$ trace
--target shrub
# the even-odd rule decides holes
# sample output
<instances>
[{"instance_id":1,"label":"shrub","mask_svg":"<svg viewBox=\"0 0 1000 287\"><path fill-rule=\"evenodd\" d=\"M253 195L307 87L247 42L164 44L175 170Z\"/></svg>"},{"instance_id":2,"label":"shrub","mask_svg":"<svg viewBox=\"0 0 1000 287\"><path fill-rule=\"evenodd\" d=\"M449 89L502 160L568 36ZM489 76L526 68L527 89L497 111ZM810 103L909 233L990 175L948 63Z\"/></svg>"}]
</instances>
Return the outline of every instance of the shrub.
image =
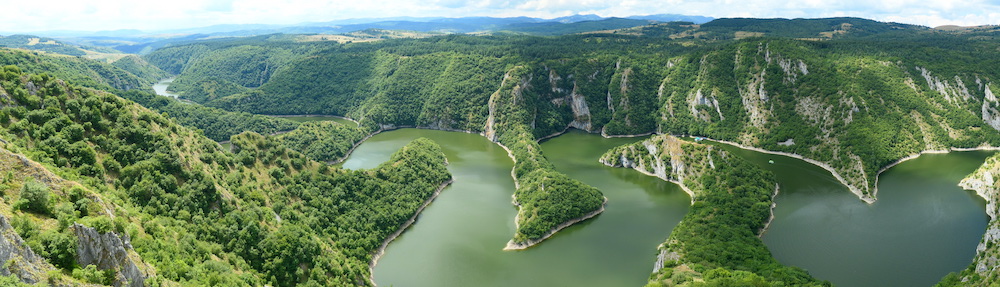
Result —
<instances>
[{"instance_id":1,"label":"shrub","mask_svg":"<svg viewBox=\"0 0 1000 287\"><path fill-rule=\"evenodd\" d=\"M49 215L49 203L50 191L48 186L43 183L36 182L32 178L22 186L20 198L15 204L15 209L23 210L45 215Z\"/></svg>"}]
</instances>

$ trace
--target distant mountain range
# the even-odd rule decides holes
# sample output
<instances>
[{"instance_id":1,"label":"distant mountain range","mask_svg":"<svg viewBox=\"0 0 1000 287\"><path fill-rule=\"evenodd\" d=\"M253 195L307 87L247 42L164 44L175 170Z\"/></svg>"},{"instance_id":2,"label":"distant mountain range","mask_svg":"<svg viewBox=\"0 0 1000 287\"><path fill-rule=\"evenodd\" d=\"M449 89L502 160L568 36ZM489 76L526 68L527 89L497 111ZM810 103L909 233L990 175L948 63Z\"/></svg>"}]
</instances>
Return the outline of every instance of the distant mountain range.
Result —
<instances>
[{"instance_id":1,"label":"distant mountain range","mask_svg":"<svg viewBox=\"0 0 1000 287\"><path fill-rule=\"evenodd\" d=\"M289 25L245 24L229 24L195 28L154 31L143 31L130 29L107 31L48 31L32 33L41 36L50 37L69 42L89 46L109 47L127 53L144 53L174 43L207 38L253 36L279 33L290 34L339 34L370 29L401 30L441 33L466 33L507 31L509 32L542 35L555 35L624 28L646 25L656 22L684 21L699 24L708 22L714 19L710 17L667 14L633 16L622 18L606 17L591 14L587 15L577 15L548 19L525 17L498 18L494 17L467 17L455 18L433 17L405 17L350 19Z\"/></svg>"}]
</instances>

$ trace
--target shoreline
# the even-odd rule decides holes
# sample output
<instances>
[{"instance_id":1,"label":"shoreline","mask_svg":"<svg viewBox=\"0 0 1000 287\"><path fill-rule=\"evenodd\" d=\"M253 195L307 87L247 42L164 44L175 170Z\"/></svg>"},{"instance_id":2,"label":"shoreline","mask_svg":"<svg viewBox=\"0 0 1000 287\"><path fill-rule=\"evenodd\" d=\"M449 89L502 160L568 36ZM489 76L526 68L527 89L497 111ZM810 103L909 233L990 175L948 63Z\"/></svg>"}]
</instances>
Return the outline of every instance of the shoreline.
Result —
<instances>
[{"instance_id":1,"label":"shoreline","mask_svg":"<svg viewBox=\"0 0 1000 287\"><path fill-rule=\"evenodd\" d=\"M684 192L688 194L691 200L691 204L694 204L696 195L694 194L696 193L680 181L660 177L657 175L644 170L638 169L637 166L630 167L626 167L623 165L620 167L624 168L631 169L645 175L660 179L667 182L672 183L680 187ZM598 161L607 166L616 167L609 165L603 160Z\"/></svg>"},{"instance_id":2,"label":"shoreline","mask_svg":"<svg viewBox=\"0 0 1000 287\"><path fill-rule=\"evenodd\" d=\"M873 196L865 196L861 190L847 183L846 179L841 175L831 166L825 163L793 153L766 150L761 148L746 146L737 143L724 140L719 140L705 137L705 139L711 141L731 145L742 149L755 151L763 153L786 156L799 159L822 168L828 171L844 186L848 188L850 192L854 194L861 200L869 204L873 204L877 199Z\"/></svg>"},{"instance_id":3,"label":"shoreline","mask_svg":"<svg viewBox=\"0 0 1000 287\"><path fill-rule=\"evenodd\" d=\"M691 204L695 204L695 196L694 191L689 188L680 181L668 179L638 168L638 166L628 167L621 166L621 167L631 169L646 175L657 178L675 184L687 193L691 199ZM780 192L780 185L775 181L775 190L771 197L772 203L770 206L770 215L764 226L759 230L757 236L762 237L767 230L772 221L775 219L774 209L778 204L774 201ZM601 163L610 166L605 161L601 160Z\"/></svg>"},{"instance_id":4,"label":"shoreline","mask_svg":"<svg viewBox=\"0 0 1000 287\"><path fill-rule=\"evenodd\" d=\"M864 196L859 189L848 184L844 178L830 166L825 163L793 153L766 150L761 148L745 146L737 143L724 140L719 140L705 137L705 139L711 141L731 145L742 149L751 150L764 153L787 156L799 159L820 167L830 172L840 183L846 187L863 201L869 204L873 204L877 199L878 185L879 179L882 173L897 165L909 160L915 159L924 154L946 154L955 151L961 152L968 151L1000 151L1000 147L984 145L971 148L949 147L942 150L924 150L907 156L897 160L881 168L876 172L873 190L871 196Z\"/></svg>"},{"instance_id":5,"label":"shoreline","mask_svg":"<svg viewBox=\"0 0 1000 287\"><path fill-rule=\"evenodd\" d=\"M594 131L590 131L584 130L568 125L562 131L551 134L540 138L535 141L541 143L546 140L560 136L567 133L573 129L581 131L588 134L598 134L605 138L634 138L660 134L660 133L654 131L638 134L616 135L609 135L605 133L603 127L600 132Z\"/></svg>"},{"instance_id":6,"label":"shoreline","mask_svg":"<svg viewBox=\"0 0 1000 287\"><path fill-rule=\"evenodd\" d=\"M540 243L556 234L563 229L596 216L604 212L608 201L607 197L603 197L604 199L600 208L578 217L562 223L554 228L538 239L529 240L523 243L515 243L512 238L503 249L505 251L524 250ZM520 216L520 205L515 203L518 207L518 213L515 217L515 226Z\"/></svg>"},{"instance_id":7,"label":"shoreline","mask_svg":"<svg viewBox=\"0 0 1000 287\"><path fill-rule=\"evenodd\" d=\"M357 142L353 144L351 148L341 157L336 160L325 162L329 165L336 165L341 163L347 159L361 144L365 142L372 137L384 131L382 128L376 131L367 135Z\"/></svg>"},{"instance_id":8,"label":"shoreline","mask_svg":"<svg viewBox=\"0 0 1000 287\"><path fill-rule=\"evenodd\" d=\"M775 200L778 195L780 191L780 187L778 183L775 183L775 191L771 197L772 203L770 207L770 215L764 226L759 230L758 234L758 238L762 238L775 218L774 209L776 208L777 204Z\"/></svg>"},{"instance_id":9,"label":"shoreline","mask_svg":"<svg viewBox=\"0 0 1000 287\"><path fill-rule=\"evenodd\" d=\"M369 264L369 281L373 286L377 286L374 280L373 268L377 265L379 259L383 256L388 245L393 241L412 225L414 224L417 218L427 206L429 206L440 194L444 189L454 182L453 178L440 184L431 196L426 200L424 202L408 220L401 225L399 229L386 238L377 250L373 253L371 262Z\"/></svg>"},{"instance_id":10,"label":"shoreline","mask_svg":"<svg viewBox=\"0 0 1000 287\"><path fill-rule=\"evenodd\" d=\"M383 132L391 131L400 129L409 128L419 129L434 130L453 132L462 132L471 134L475 134L484 135L481 133L477 133L470 131L447 129L413 126L384 126L380 125L379 129L367 135L357 142L353 144L351 148L346 152L343 157L336 160L324 162L330 165L334 165L339 164L348 159L355 149L372 137Z\"/></svg>"},{"instance_id":11,"label":"shoreline","mask_svg":"<svg viewBox=\"0 0 1000 287\"><path fill-rule=\"evenodd\" d=\"M566 126L563 130L543 137L536 139L536 142L541 143L546 140L560 136L566 133L571 129L574 127L570 126ZM584 130L580 130L589 133L591 133Z\"/></svg>"},{"instance_id":12,"label":"shoreline","mask_svg":"<svg viewBox=\"0 0 1000 287\"><path fill-rule=\"evenodd\" d=\"M1000 151L1000 147L990 146L986 145L972 148L967 148L949 147L943 150L924 150L915 154L912 154L898 160L897 160L882 168L876 173L875 182L876 187L875 194L877 194L877 187L880 175L891 168L906 161L912 160L918 158L922 155L927 154L947 154L951 152L985 151Z\"/></svg>"},{"instance_id":13,"label":"shoreline","mask_svg":"<svg viewBox=\"0 0 1000 287\"><path fill-rule=\"evenodd\" d=\"M512 200L514 197L518 188L519 190L519 181L515 174L517 161L513 155L510 149L504 145L498 142L490 141L499 146L507 152L508 157L512 160L513 164L510 174L514 182L515 186L515 193L512 194ZM515 219L515 229L518 227L516 217ZM514 200L514 205L520 207Z\"/></svg>"},{"instance_id":14,"label":"shoreline","mask_svg":"<svg viewBox=\"0 0 1000 287\"><path fill-rule=\"evenodd\" d=\"M360 126L360 123L355 119L344 116L333 115L311 114L306 114L284 115L262 114L258 114L265 116L281 118L296 117L331 117L341 119L348 120L355 123L356 125Z\"/></svg>"}]
</instances>

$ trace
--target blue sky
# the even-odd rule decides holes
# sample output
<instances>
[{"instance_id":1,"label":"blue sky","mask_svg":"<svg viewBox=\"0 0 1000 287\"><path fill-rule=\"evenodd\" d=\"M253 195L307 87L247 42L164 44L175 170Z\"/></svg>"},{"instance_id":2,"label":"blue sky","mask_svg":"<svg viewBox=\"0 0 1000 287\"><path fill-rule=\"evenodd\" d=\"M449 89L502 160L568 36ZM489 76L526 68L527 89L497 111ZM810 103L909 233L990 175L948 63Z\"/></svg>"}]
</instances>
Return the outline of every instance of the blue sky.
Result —
<instances>
[{"instance_id":1,"label":"blue sky","mask_svg":"<svg viewBox=\"0 0 1000 287\"><path fill-rule=\"evenodd\" d=\"M597 0L430 0L422 1L388 0L180 0L154 1L118 0L31 0L0 0L0 5L4 11L0 21L0 31L25 32L52 30L82 30L87 31L129 29L152 30L198 27L220 24L290 24L354 18L409 16L442 16L451 17L474 16L525 16L549 18L578 14L595 14L603 16L619 16L661 14L679 14L717 17L804 18L850 16L931 26L1000 24L1000 0L812 0L798 1L776 0L623 0L619 1Z\"/></svg>"}]
</instances>

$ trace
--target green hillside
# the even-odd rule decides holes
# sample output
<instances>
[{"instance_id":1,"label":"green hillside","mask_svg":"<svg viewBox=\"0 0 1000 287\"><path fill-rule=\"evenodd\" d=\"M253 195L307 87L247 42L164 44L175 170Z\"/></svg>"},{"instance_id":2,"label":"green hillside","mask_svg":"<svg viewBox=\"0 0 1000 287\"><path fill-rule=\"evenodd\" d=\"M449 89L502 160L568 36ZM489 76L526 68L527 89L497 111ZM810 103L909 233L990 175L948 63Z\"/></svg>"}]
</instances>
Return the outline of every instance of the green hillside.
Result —
<instances>
[{"instance_id":1,"label":"green hillside","mask_svg":"<svg viewBox=\"0 0 1000 287\"><path fill-rule=\"evenodd\" d=\"M529 111L530 132L538 138L561 131L568 126L609 135L643 134L653 132L700 135L770 150L794 153L829 166L855 193L869 201L875 197L875 181L879 170L894 161L923 150L1000 144L995 128L982 129L995 116L982 112L999 60L996 43L982 40L983 33L946 33L913 26L851 18L822 19L721 19L698 26L681 23L655 25L614 34L575 35L552 38L502 35L481 37L452 35L422 39L387 40L375 43L333 44L293 59L283 58L291 42L271 42L260 44L243 54L229 46L212 51L228 55L208 62L204 56L185 56L181 51L202 51L207 47L195 44L152 53L149 58L185 64L177 81L197 87L184 96L209 106L230 110L270 114L337 114L380 124L484 132L488 99L513 66L528 70L526 93L536 95ZM259 56L285 59L268 68L248 66L238 63L269 63ZM731 40L749 32L773 37ZM820 34L833 31L831 40L796 40L788 38L823 38Z\"/></svg>"},{"instance_id":2,"label":"green hillside","mask_svg":"<svg viewBox=\"0 0 1000 287\"><path fill-rule=\"evenodd\" d=\"M700 144L685 142L672 136L660 135L641 142L613 148L601 157L601 162L610 166L636 169L645 174L676 183L692 196L692 208L665 242L659 246L659 254L648 286L710 286L829 286L829 282L821 282L809 276L807 272L799 268L783 266L774 259L759 237L766 227L778 186L773 174L723 150Z\"/></svg>"},{"instance_id":3,"label":"green hillside","mask_svg":"<svg viewBox=\"0 0 1000 287\"><path fill-rule=\"evenodd\" d=\"M573 128L610 136L650 134L694 135L797 156L829 170L862 201L876 201L878 175L896 161L926 151L1000 146L1000 104L994 79L1000 78L1000 48L996 28L938 29L853 18L820 19L720 19L700 25L682 21L591 33L544 37L502 33L490 35L445 35L364 42L309 40L304 35L274 35L194 41L161 48L143 57L126 56L111 62L13 49L0 49L0 230L7 226L31 248L16 248L25 260L3 267L25 281L61 284L141 281L153 285L318 285L322 286L371 285L369 264L379 245L451 179L439 146L425 139L415 140L374 170L349 171L331 167L369 135L403 126L478 133L507 149L514 162L516 228L507 249L527 249L564 227L597 215L608 203L601 191L554 170L537 141ZM646 142L612 149L603 162L630 167L680 183L692 196L692 209L663 245L650 285L822 285L803 270L778 264L758 238L773 199L773 176L727 153L659 135ZM90 230L130 242L126 267L94 268L70 259ZM995 244L984 244L970 270L947 277L944 284L987 285L995 275L978 270L997 253ZM315 114L347 116L360 122L358 128L325 122L303 124L263 115ZM177 76L171 88L191 103L154 95L148 87L165 76ZM983 183L969 188L989 191L988 165L971 177ZM686 173L664 167L677 164L687 165ZM226 150L217 142L231 140L232 150Z\"/></svg>"},{"instance_id":4,"label":"green hillside","mask_svg":"<svg viewBox=\"0 0 1000 287\"><path fill-rule=\"evenodd\" d=\"M745 146L794 154L829 170L862 200L876 201L878 173L898 160L924 151L1000 145L1000 124L993 80L1000 75L1000 50L993 29L934 30L924 27L851 18L818 19L720 19L700 25L680 22L655 24L600 33L546 37L499 34L484 36L447 35L422 39L398 39L367 43L296 45L289 41L259 42L248 47L224 44L176 46L149 54L150 62L177 73L189 99L225 110L267 114L330 114L350 116L371 129L410 126L481 133L509 148L517 163L514 175L520 184L514 196L522 215L525 210L574 210L569 217L521 216L515 241L596 209L599 193L577 183L532 186L534 179L559 180L561 175L535 176L550 170L534 141L570 127L610 136L655 133L704 136ZM542 186L559 186L555 201L533 197ZM526 219L543 218L541 227L520 221ZM208 60L204 56L225 51L226 57ZM309 51L285 57L287 50Z\"/></svg>"},{"instance_id":5,"label":"green hillside","mask_svg":"<svg viewBox=\"0 0 1000 287\"><path fill-rule=\"evenodd\" d=\"M41 267L41 271L24 276L52 284L131 282L150 285L188 285L237 286L254 285L291 286L302 283L324 285L370 285L368 264L377 247L450 179L440 147L426 139L416 140L399 151L387 162L372 170L346 171L315 162L268 137L246 132L232 138L233 152L226 152L215 142L165 116L106 92L79 87L48 75L25 74L15 66L5 66L0 81L0 135L2 147L3 200L0 204L0 214L9 219L25 244L52 265L24 263L4 265L15 270ZM88 230L132 242L123 252L132 254L117 267L95 269L74 261L77 244L99 244L75 235Z\"/></svg>"}]
</instances>

